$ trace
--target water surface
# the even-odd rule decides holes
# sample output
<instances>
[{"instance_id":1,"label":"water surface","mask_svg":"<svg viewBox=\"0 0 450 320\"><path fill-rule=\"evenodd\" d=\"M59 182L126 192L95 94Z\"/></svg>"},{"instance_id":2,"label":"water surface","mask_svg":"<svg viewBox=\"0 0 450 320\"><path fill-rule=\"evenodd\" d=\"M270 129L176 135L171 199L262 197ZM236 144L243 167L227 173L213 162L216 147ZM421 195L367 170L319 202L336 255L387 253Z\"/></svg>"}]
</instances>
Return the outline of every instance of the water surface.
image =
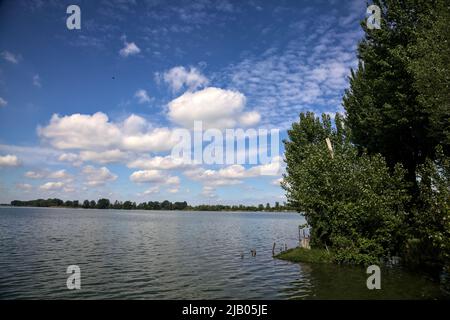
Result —
<instances>
[{"instance_id":1,"label":"water surface","mask_svg":"<svg viewBox=\"0 0 450 320\"><path fill-rule=\"evenodd\" d=\"M382 269L382 290L371 291L366 288L366 274L363 268L330 265L296 264L272 258L272 245L277 242L277 252L285 243L289 248L297 245L298 225L304 222L300 215L293 213L256 213L95 210L48 208L14 208L2 207L0 211L0 299L7 299L240 299L336 299L341 298L430 299L443 297L438 285L420 276L410 274L398 269ZM68 290L66 286L67 275L66 270L68 265L78 265L81 269L81 290ZM249 251L255 247L257 253L253 258Z\"/></svg>"}]
</instances>

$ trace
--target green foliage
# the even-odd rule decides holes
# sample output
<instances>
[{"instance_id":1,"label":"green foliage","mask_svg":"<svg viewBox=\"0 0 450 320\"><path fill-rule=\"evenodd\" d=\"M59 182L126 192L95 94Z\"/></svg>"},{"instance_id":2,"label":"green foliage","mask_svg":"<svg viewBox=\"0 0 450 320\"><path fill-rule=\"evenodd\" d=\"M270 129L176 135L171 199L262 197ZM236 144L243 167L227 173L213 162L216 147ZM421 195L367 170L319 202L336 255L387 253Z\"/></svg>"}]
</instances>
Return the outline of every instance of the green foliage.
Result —
<instances>
[{"instance_id":1,"label":"green foliage","mask_svg":"<svg viewBox=\"0 0 450 320\"><path fill-rule=\"evenodd\" d=\"M97 203L97 208L100 209L108 209L110 206L110 201L109 199L101 198L103 199L99 199Z\"/></svg>"},{"instance_id":2,"label":"green foliage","mask_svg":"<svg viewBox=\"0 0 450 320\"><path fill-rule=\"evenodd\" d=\"M343 103L347 113L347 123L352 131L352 140L357 146L365 148L371 154L382 153L391 169L399 162L408 170L408 180L414 184L418 167L428 158L434 159L434 148L441 143L448 156L449 144L448 134L449 124L449 89L448 8L448 0L386 0L374 2L382 8L382 21L380 30L367 30L364 23L365 38L359 43L358 54L360 61L358 69L351 74L350 87L346 92ZM436 70L438 77L434 78Z\"/></svg>"},{"instance_id":3,"label":"green foliage","mask_svg":"<svg viewBox=\"0 0 450 320\"><path fill-rule=\"evenodd\" d=\"M311 229L311 245L318 247L329 246L336 250L338 261L344 262L363 263L376 260L397 253L404 237L402 225L406 215L404 205L409 199L404 178L405 171L398 165L391 173L384 160L380 155L369 156L365 154L359 154L356 148L348 140L348 132L342 125L340 115L336 117L334 129L328 116L322 115L323 122L310 113L300 115L300 121L288 132L290 140L285 142L286 150L287 173L284 177L283 186L287 192L287 197L292 207L303 213ZM333 147L333 157L328 149L325 140L326 136L331 139Z\"/></svg>"},{"instance_id":4,"label":"green foliage","mask_svg":"<svg viewBox=\"0 0 450 320\"><path fill-rule=\"evenodd\" d=\"M276 258L293 262L321 263L328 263L333 262L333 258L334 258L333 254L324 249L310 249L298 248L295 248L282 252L275 256Z\"/></svg>"},{"instance_id":5,"label":"green foliage","mask_svg":"<svg viewBox=\"0 0 450 320\"><path fill-rule=\"evenodd\" d=\"M414 213L410 232L411 238L408 243L407 249L405 255L407 262L413 266L424 266L434 269L438 269L441 265L446 266L450 271L450 162L449 158L444 156L441 147L437 147L437 158L434 162L429 159L422 165L418 169L419 176L418 183L420 192L418 197L415 202Z\"/></svg>"},{"instance_id":6,"label":"green foliage","mask_svg":"<svg viewBox=\"0 0 450 320\"><path fill-rule=\"evenodd\" d=\"M421 18L423 26L417 33L417 42L409 47L409 54L412 58L408 66L409 70L414 77L414 87L418 93L417 99L420 105L429 117L430 120L427 127L429 136L442 145L444 154L450 155L450 69L450 40L449 36L450 32L450 2L441 0L439 1L434 1L431 16Z\"/></svg>"}]
</instances>

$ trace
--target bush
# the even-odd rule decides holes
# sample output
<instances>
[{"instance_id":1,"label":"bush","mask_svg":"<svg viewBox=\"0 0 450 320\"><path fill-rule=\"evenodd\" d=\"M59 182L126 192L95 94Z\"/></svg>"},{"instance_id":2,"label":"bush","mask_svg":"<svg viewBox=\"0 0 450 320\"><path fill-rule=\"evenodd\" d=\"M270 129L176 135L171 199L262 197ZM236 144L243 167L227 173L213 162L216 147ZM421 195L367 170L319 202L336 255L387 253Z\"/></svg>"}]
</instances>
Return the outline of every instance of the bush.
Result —
<instances>
[{"instance_id":1,"label":"bush","mask_svg":"<svg viewBox=\"0 0 450 320\"><path fill-rule=\"evenodd\" d=\"M407 215L404 208L409 199L407 192L407 185L404 181L405 171L398 165L391 173L381 155L369 156L365 154L358 154L357 148L348 141L347 134L338 115L333 129L330 118L324 115L321 123L312 113L301 116L300 122L293 125L293 129L288 132L291 141L286 141L286 151L287 173L284 178L283 186L287 192L287 197L291 206L302 212L311 228L311 245L317 247L330 247L336 251L337 261L362 264L371 263L385 257L398 254L406 236L403 224ZM329 137L333 145L333 157L327 148L325 134ZM295 149L292 144L304 143ZM305 132L309 135L306 139ZM302 154L296 154L300 150Z\"/></svg>"},{"instance_id":2,"label":"bush","mask_svg":"<svg viewBox=\"0 0 450 320\"><path fill-rule=\"evenodd\" d=\"M432 271L438 271L443 267L450 271L450 162L449 158L444 156L442 148L438 147L436 152L437 158L434 162L429 159L419 167L418 185L419 189L419 194L414 204L410 234L410 238L405 249L405 262L412 267L424 267Z\"/></svg>"}]
</instances>

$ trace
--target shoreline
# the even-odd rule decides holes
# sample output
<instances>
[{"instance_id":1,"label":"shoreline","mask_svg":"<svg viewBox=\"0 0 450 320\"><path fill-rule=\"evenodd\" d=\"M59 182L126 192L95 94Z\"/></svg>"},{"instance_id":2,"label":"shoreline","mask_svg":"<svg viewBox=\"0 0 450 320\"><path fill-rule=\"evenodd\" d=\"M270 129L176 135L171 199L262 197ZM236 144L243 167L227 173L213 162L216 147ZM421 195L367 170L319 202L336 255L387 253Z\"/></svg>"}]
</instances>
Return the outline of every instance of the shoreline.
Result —
<instances>
[{"instance_id":1,"label":"shoreline","mask_svg":"<svg viewBox=\"0 0 450 320\"><path fill-rule=\"evenodd\" d=\"M77 207L55 206L14 206L6 204L0 204L0 208L34 208L45 209L43 208L52 209L66 209L89 210L105 210L128 211L148 211L155 212L162 211L169 212L167 211L180 212L219 212L242 213L291 213L302 214L298 212L293 210L274 211L276 210L260 210L262 211L256 210L208 210L190 209L186 210L186 209L182 210L176 209L140 209L136 208L130 209L108 208L87 208Z\"/></svg>"}]
</instances>

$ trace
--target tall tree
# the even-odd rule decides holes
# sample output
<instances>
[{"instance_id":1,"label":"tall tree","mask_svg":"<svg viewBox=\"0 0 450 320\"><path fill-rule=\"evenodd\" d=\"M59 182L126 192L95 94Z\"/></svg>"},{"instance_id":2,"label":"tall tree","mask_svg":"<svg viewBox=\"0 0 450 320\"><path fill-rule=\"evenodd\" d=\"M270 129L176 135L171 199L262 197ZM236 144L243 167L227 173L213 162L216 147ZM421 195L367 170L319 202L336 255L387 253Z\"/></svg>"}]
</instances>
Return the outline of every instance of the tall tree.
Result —
<instances>
[{"instance_id":1,"label":"tall tree","mask_svg":"<svg viewBox=\"0 0 450 320\"><path fill-rule=\"evenodd\" d=\"M380 153L385 157L390 167L394 167L396 163L401 163L407 169L409 180L416 183L416 172L419 165L424 163L427 158L434 158L436 145L444 143L444 150L448 150L448 140L443 139L448 133L448 122L442 127L443 116L448 117L448 81L449 65L445 64L449 57L438 51L440 46L448 46L448 34L443 34L449 28L441 24L435 25L438 16L442 14L436 7L448 10L448 0L378 0L374 3L382 8L381 28L370 30L362 23L365 33L365 37L358 46L358 57L360 62L357 70L351 72L350 87L346 92L343 103L347 113L347 122L352 132L352 141L361 149L365 149L371 154ZM426 85L429 79L433 78L432 72L426 70L430 63L427 59L427 50L432 50L433 58L438 64L440 77L446 79L447 84L441 84L432 89ZM433 44L436 39L446 39L446 44ZM421 44L423 38L428 39L427 44ZM435 26L430 36L429 26ZM434 99L436 93L441 99ZM446 102L446 107L440 104Z\"/></svg>"}]
</instances>

